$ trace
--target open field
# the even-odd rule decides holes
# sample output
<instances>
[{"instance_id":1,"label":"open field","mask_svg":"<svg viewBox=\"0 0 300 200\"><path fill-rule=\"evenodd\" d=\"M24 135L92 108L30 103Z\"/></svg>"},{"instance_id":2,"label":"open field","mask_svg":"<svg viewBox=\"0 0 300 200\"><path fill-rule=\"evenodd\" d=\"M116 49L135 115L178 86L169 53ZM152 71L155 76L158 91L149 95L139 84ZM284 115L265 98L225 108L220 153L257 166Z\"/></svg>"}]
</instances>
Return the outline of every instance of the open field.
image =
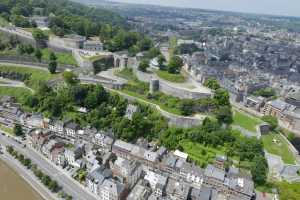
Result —
<instances>
[{"instance_id":1,"label":"open field","mask_svg":"<svg viewBox=\"0 0 300 200\"><path fill-rule=\"evenodd\" d=\"M0 26L4 26L8 25L8 24L7 20L2 17L0 17Z\"/></svg>"},{"instance_id":2,"label":"open field","mask_svg":"<svg viewBox=\"0 0 300 200\"><path fill-rule=\"evenodd\" d=\"M184 150L184 152L188 153L190 158L194 161L201 166L204 166L208 164L209 163L213 163L216 157L216 155L223 155L225 154L223 150L209 147L207 147L199 143L195 143L191 141L187 140L182 140L180 143Z\"/></svg>"},{"instance_id":3,"label":"open field","mask_svg":"<svg viewBox=\"0 0 300 200\"><path fill-rule=\"evenodd\" d=\"M48 71L40 69L26 67L20 66L1 65L0 65L0 71L5 72L16 72L22 74L30 74L30 78L25 82L29 87L34 88L38 85L40 81L47 81L52 79L58 76L57 74L50 74Z\"/></svg>"},{"instance_id":4,"label":"open field","mask_svg":"<svg viewBox=\"0 0 300 200\"><path fill-rule=\"evenodd\" d=\"M234 113L233 120L234 120L233 124L239 126L252 132L256 132L256 126L262 123L262 121L258 118L253 117L245 113L235 110L234 109Z\"/></svg>"},{"instance_id":5,"label":"open field","mask_svg":"<svg viewBox=\"0 0 300 200\"><path fill-rule=\"evenodd\" d=\"M0 125L0 130L1 130L12 135L15 135L13 133L13 129L3 126L5 125Z\"/></svg>"},{"instance_id":6,"label":"open field","mask_svg":"<svg viewBox=\"0 0 300 200\"><path fill-rule=\"evenodd\" d=\"M280 200L299 200L300 198L300 183L295 183L279 182L280 183L276 183L280 197Z\"/></svg>"},{"instance_id":7,"label":"open field","mask_svg":"<svg viewBox=\"0 0 300 200\"><path fill-rule=\"evenodd\" d=\"M292 152L289 150L287 142L282 137L281 135L274 133L270 133L272 134L264 135L263 134L262 139L264 146L264 147L269 153L281 156L282 160L287 164L295 164L295 158Z\"/></svg>"},{"instance_id":8,"label":"open field","mask_svg":"<svg viewBox=\"0 0 300 200\"><path fill-rule=\"evenodd\" d=\"M57 63L60 64L70 65L77 66L77 63L75 59L71 53L54 52L57 58ZM4 50L0 52L0 55L5 56L18 56L22 57L23 56L19 54L16 49L12 49L8 50ZM42 49L42 60L48 62L49 62L50 59L49 58L51 51L50 49L46 48L44 49ZM32 58L32 60L37 62L36 58L35 58L34 54L29 54L31 55L25 54L24 55L24 56Z\"/></svg>"},{"instance_id":9,"label":"open field","mask_svg":"<svg viewBox=\"0 0 300 200\"><path fill-rule=\"evenodd\" d=\"M166 71L158 70L157 69L156 73L158 76L159 77L163 79L168 81L177 83L181 83L185 82L185 77L181 74L171 74Z\"/></svg>"},{"instance_id":10,"label":"open field","mask_svg":"<svg viewBox=\"0 0 300 200\"><path fill-rule=\"evenodd\" d=\"M6 96L4 95L12 96L16 98L17 98L18 101L22 101L24 97L25 97L31 94L31 91L25 88L17 88L5 86L6 87L1 86L0 89L0 96Z\"/></svg>"},{"instance_id":11,"label":"open field","mask_svg":"<svg viewBox=\"0 0 300 200\"><path fill-rule=\"evenodd\" d=\"M124 68L123 70L117 70L114 72L116 76L118 76L127 80L137 80L136 76L133 74L132 69L128 68Z\"/></svg>"},{"instance_id":12,"label":"open field","mask_svg":"<svg viewBox=\"0 0 300 200\"><path fill-rule=\"evenodd\" d=\"M147 96L139 94L138 94L135 92L130 91L125 89L124 89L121 91L131 96L139 98L150 103L156 104L156 105L160 106L160 108L170 113L178 115L181 115L181 111L178 108L174 107L167 106L154 99L149 99L145 97Z\"/></svg>"},{"instance_id":13,"label":"open field","mask_svg":"<svg viewBox=\"0 0 300 200\"><path fill-rule=\"evenodd\" d=\"M77 62L76 61L71 53L67 53L55 52L55 54L57 57L57 62L60 64L72 65L77 66ZM51 52L52 51L46 48L42 50L43 55L42 58L44 60L49 61L49 57Z\"/></svg>"}]
</instances>

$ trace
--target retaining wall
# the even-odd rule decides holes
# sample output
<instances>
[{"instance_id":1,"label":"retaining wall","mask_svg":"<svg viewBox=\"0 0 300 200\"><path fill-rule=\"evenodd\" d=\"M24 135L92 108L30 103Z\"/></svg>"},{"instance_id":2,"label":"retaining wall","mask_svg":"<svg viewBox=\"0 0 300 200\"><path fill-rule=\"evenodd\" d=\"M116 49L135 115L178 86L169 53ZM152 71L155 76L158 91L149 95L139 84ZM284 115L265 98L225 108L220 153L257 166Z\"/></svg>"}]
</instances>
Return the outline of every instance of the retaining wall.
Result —
<instances>
[{"instance_id":1,"label":"retaining wall","mask_svg":"<svg viewBox=\"0 0 300 200\"><path fill-rule=\"evenodd\" d=\"M204 98L211 97L211 94L209 93L205 93L194 91L189 90L184 88L174 86L172 83L169 83L161 79L157 78L158 77L154 74L141 72L141 71L134 69L134 71L137 77L140 81L146 82L150 82L152 78L153 79L158 79L159 81L159 91L163 92L163 93L177 97L183 99L200 99Z\"/></svg>"}]
</instances>

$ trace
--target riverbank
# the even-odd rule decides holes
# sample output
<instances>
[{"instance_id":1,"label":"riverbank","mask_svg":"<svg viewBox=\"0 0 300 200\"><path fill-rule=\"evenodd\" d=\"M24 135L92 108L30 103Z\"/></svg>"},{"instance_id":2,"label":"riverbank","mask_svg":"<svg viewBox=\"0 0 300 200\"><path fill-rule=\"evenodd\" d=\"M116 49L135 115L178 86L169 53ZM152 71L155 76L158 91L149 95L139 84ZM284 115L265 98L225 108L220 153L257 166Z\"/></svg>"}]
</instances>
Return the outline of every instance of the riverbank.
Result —
<instances>
[{"instance_id":1,"label":"riverbank","mask_svg":"<svg viewBox=\"0 0 300 200\"><path fill-rule=\"evenodd\" d=\"M0 162L0 190L1 198L5 199L18 200L16 199L37 200L43 200L43 199L38 193L38 192L33 189L22 177L5 162L4 162L1 157Z\"/></svg>"}]
</instances>

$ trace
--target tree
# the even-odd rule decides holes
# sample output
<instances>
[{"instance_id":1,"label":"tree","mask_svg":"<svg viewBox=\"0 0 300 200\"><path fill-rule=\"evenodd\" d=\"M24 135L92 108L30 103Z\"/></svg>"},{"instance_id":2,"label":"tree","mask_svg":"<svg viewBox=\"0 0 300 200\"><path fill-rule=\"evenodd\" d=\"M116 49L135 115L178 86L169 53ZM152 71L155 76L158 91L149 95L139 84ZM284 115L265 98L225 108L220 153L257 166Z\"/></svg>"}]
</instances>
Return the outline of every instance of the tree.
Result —
<instances>
[{"instance_id":1,"label":"tree","mask_svg":"<svg viewBox=\"0 0 300 200\"><path fill-rule=\"evenodd\" d=\"M63 77L66 83L70 85L73 85L79 82L78 78L77 80L77 75L72 72L68 71L64 71L66 72L63 72Z\"/></svg>"},{"instance_id":2,"label":"tree","mask_svg":"<svg viewBox=\"0 0 300 200\"><path fill-rule=\"evenodd\" d=\"M289 132L287 137L290 142L292 142L296 139L296 135L294 133L290 132Z\"/></svg>"},{"instance_id":3,"label":"tree","mask_svg":"<svg viewBox=\"0 0 300 200\"><path fill-rule=\"evenodd\" d=\"M57 57L54 52L51 52L49 56L49 60L52 61L56 61L57 59Z\"/></svg>"},{"instance_id":4,"label":"tree","mask_svg":"<svg viewBox=\"0 0 300 200\"><path fill-rule=\"evenodd\" d=\"M20 124L15 124L14 128L13 129L13 133L17 136L23 136L24 134L22 127Z\"/></svg>"},{"instance_id":5,"label":"tree","mask_svg":"<svg viewBox=\"0 0 300 200\"><path fill-rule=\"evenodd\" d=\"M216 117L220 123L231 124L233 121L233 115L231 110L231 106L221 106L215 110L215 113Z\"/></svg>"},{"instance_id":6,"label":"tree","mask_svg":"<svg viewBox=\"0 0 300 200\"><path fill-rule=\"evenodd\" d=\"M212 78L210 78L205 81L204 86L205 86L213 90L217 90L217 89L221 88L221 87L217 80Z\"/></svg>"},{"instance_id":7,"label":"tree","mask_svg":"<svg viewBox=\"0 0 300 200\"><path fill-rule=\"evenodd\" d=\"M265 88L255 91L253 94L256 96L260 96L268 98L276 96L276 92L273 88L267 87L269 88Z\"/></svg>"},{"instance_id":8,"label":"tree","mask_svg":"<svg viewBox=\"0 0 300 200\"><path fill-rule=\"evenodd\" d=\"M152 59L160 55L161 54L160 49L156 47L151 47L153 48L149 49L148 54L147 52L146 56L148 59Z\"/></svg>"},{"instance_id":9,"label":"tree","mask_svg":"<svg viewBox=\"0 0 300 200\"><path fill-rule=\"evenodd\" d=\"M258 185L262 185L266 182L267 176L268 166L266 161L264 157L262 156L257 156L253 159L253 163L251 167L251 171L253 178L254 182Z\"/></svg>"},{"instance_id":10,"label":"tree","mask_svg":"<svg viewBox=\"0 0 300 200\"><path fill-rule=\"evenodd\" d=\"M214 100L215 100L217 105L220 106L229 106L230 104L230 97L228 91L222 88L220 88L215 91Z\"/></svg>"},{"instance_id":11,"label":"tree","mask_svg":"<svg viewBox=\"0 0 300 200\"><path fill-rule=\"evenodd\" d=\"M32 95L29 95L25 97L24 102L25 105L31 107L29 108L33 108L38 105L39 101L37 97Z\"/></svg>"},{"instance_id":12,"label":"tree","mask_svg":"<svg viewBox=\"0 0 300 200\"><path fill-rule=\"evenodd\" d=\"M44 32L40 29L34 29L32 33L33 38L37 41L43 41L48 39L48 36L44 34Z\"/></svg>"},{"instance_id":13,"label":"tree","mask_svg":"<svg viewBox=\"0 0 300 200\"><path fill-rule=\"evenodd\" d=\"M182 100L180 106L180 108L181 114L187 116L193 114L193 110L194 106L193 100L185 99L187 100Z\"/></svg>"},{"instance_id":14,"label":"tree","mask_svg":"<svg viewBox=\"0 0 300 200\"><path fill-rule=\"evenodd\" d=\"M49 189L53 192L57 191L58 187L58 185L56 181L52 180L49 182Z\"/></svg>"},{"instance_id":15,"label":"tree","mask_svg":"<svg viewBox=\"0 0 300 200\"><path fill-rule=\"evenodd\" d=\"M165 57L161 54L160 54L157 59L157 61L159 65L159 69L161 70L165 70L165 68L166 68L164 64L166 61Z\"/></svg>"},{"instance_id":16,"label":"tree","mask_svg":"<svg viewBox=\"0 0 300 200\"><path fill-rule=\"evenodd\" d=\"M28 158L27 157L24 161L24 165L29 169L31 166L31 160Z\"/></svg>"},{"instance_id":17,"label":"tree","mask_svg":"<svg viewBox=\"0 0 300 200\"><path fill-rule=\"evenodd\" d=\"M143 39L138 42L137 46L139 47L140 51L146 51L150 49L153 45L152 40L150 38L146 37L143 38Z\"/></svg>"},{"instance_id":18,"label":"tree","mask_svg":"<svg viewBox=\"0 0 300 200\"><path fill-rule=\"evenodd\" d=\"M38 61L41 62L42 57L43 55L40 49L38 48L35 50L35 54L34 54Z\"/></svg>"},{"instance_id":19,"label":"tree","mask_svg":"<svg viewBox=\"0 0 300 200\"><path fill-rule=\"evenodd\" d=\"M178 56L173 56L173 58L172 56L168 65L168 72L173 74L177 74L180 73L181 68L183 65L183 60Z\"/></svg>"},{"instance_id":20,"label":"tree","mask_svg":"<svg viewBox=\"0 0 300 200\"><path fill-rule=\"evenodd\" d=\"M149 60L145 59L141 60L141 62L139 64L138 69L143 72L146 72L148 67L149 67Z\"/></svg>"},{"instance_id":21,"label":"tree","mask_svg":"<svg viewBox=\"0 0 300 200\"><path fill-rule=\"evenodd\" d=\"M51 74L54 74L56 71L57 67L57 63L54 59L54 62L53 60L49 62L48 69Z\"/></svg>"},{"instance_id":22,"label":"tree","mask_svg":"<svg viewBox=\"0 0 300 200\"><path fill-rule=\"evenodd\" d=\"M262 120L266 122L270 125L270 130L273 131L278 127L278 120L277 118L273 116L267 115L268 116L264 116L263 115Z\"/></svg>"}]
</instances>

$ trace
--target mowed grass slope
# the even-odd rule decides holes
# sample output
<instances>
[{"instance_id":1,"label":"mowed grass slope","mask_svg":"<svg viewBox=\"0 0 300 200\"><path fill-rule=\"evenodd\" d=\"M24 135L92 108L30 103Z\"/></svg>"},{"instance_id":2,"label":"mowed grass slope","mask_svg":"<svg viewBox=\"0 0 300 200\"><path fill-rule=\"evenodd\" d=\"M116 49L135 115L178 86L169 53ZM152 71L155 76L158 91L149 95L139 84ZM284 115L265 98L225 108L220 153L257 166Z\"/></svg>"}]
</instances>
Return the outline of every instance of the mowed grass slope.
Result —
<instances>
[{"instance_id":1,"label":"mowed grass slope","mask_svg":"<svg viewBox=\"0 0 300 200\"><path fill-rule=\"evenodd\" d=\"M185 82L185 77L181 74L171 74L166 71L158 70L157 69L156 73L158 76L159 77L162 79L172 82L177 83L181 83Z\"/></svg>"},{"instance_id":2,"label":"mowed grass slope","mask_svg":"<svg viewBox=\"0 0 300 200\"><path fill-rule=\"evenodd\" d=\"M75 59L71 53L67 53L55 52L56 58L57 56L57 61L59 64L63 64L77 66L77 63ZM51 50L50 50L46 48L42 50L43 55L42 58L44 60L49 61L50 59Z\"/></svg>"},{"instance_id":3,"label":"mowed grass slope","mask_svg":"<svg viewBox=\"0 0 300 200\"><path fill-rule=\"evenodd\" d=\"M284 163L289 164L295 164L295 158L292 152L289 150L287 141L285 141L283 137L279 134L274 133L270 133L270 134L262 136L262 140L265 148L267 152L277 155L281 157Z\"/></svg>"},{"instance_id":4,"label":"mowed grass slope","mask_svg":"<svg viewBox=\"0 0 300 200\"><path fill-rule=\"evenodd\" d=\"M234 120L233 124L241 127L249 131L256 132L256 126L262 123L262 122L263 121L258 118L253 117L245 113L234 110L234 114L233 119Z\"/></svg>"},{"instance_id":5,"label":"mowed grass slope","mask_svg":"<svg viewBox=\"0 0 300 200\"><path fill-rule=\"evenodd\" d=\"M25 88L21 88L5 86L1 86L0 89L0 97L3 96L12 96L16 98L17 98L18 101L22 101L24 97L25 97L31 94L31 91L30 90Z\"/></svg>"},{"instance_id":6,"label":"mowed grass slope","mask_svg":"<svg viewBox=\"0 0 300 200\"><path fill-rule=\"evenodd\" d=\"M27 85L33 89L37 87L40 81L48 81L57 77L59 75L55 74L51 74L46 70L45 70L34 68L19 66L1 65L0 66L0 71L3 72L16 72L22 74L30 74L30 76L29 80L26 81L26 85Z\"/></svg>"},{"instance_id":7,"label":"mowed grass slope","mask_svg":"<svg viewBox=\"0 0 300 200\"><path fill-rule=\"evenodd\" d=\"M184 150L184 152L188 154L190 159L191 158L194 161L199 165L203 167L210 163L212 163L215 161L216 155L225 155L225 152L221 149L213 148L205 146L202 144L193 142L189 140L182 140L180 143L180 144Z\"/></svg>"}]
</instances>

